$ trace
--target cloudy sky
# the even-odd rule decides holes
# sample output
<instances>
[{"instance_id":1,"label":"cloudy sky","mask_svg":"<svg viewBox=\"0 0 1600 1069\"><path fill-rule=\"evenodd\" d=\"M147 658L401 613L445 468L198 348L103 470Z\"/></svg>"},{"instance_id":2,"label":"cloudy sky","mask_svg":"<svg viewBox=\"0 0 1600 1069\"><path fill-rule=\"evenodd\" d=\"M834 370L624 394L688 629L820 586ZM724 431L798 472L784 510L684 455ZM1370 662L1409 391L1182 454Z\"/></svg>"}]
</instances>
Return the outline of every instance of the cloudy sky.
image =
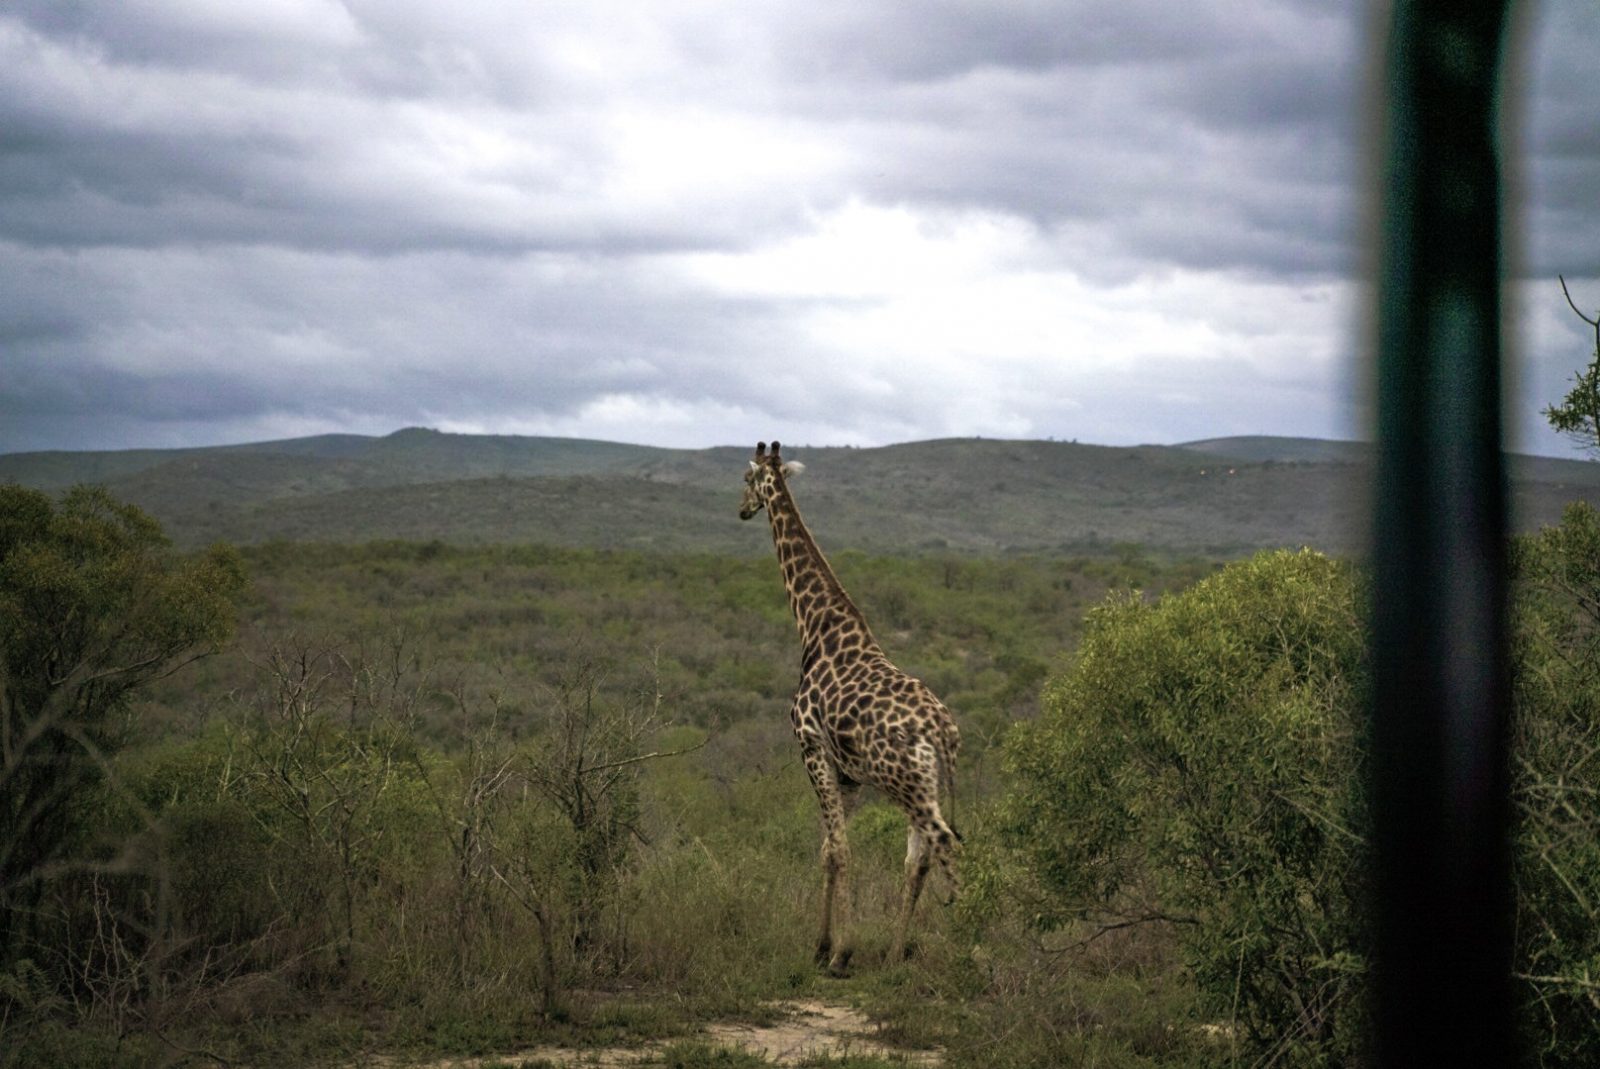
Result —
<instances>
[{"instance_id":1,"label":"cloudy sky","mask_svg":"<svg viewBox=\"0 0 1600 1069\"><path fill-rule=\"evenodd\" d=\"M11 0L0 5L0 451L212 444L337 431L381 434L411 424L456 431L580 436L678 446L784 441L863 445L955 435L1056 438L1113 444L1249 434L1361 435L1362 109L1372 12L1342 0L1038 0L674 3L376 0ZM1522 31L1517 165L1514 444L1530 452L1569 453L1537 416L1591 351L1592 337L1560 298L1559 272L1587 311L1600 307L1600 4L1550 0L1530 7Z\"/></svg>"}]
</instances>

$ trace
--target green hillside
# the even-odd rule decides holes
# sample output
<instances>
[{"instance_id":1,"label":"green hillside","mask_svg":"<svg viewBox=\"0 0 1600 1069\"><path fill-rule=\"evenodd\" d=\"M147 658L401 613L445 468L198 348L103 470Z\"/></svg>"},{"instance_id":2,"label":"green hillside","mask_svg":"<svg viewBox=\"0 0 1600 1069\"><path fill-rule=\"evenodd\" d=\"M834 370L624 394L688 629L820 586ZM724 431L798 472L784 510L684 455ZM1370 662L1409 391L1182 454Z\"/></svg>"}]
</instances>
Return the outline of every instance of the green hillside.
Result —
<instances>
[{"instance_id":1,"label":"green hillside","mask_svg":"<svg viewBox=\"0 0 1600 1069\"><path fill-rule=\"evenodd\" d=\"M767 552L765 538L733 518L747 447L680 450L576 439L448 434L412 428L379 438L340 435L212 448L94 453L56 452L0 456L0 479L55 490L80 481L105 482L116 495L150 510L182 545L197 545L219 538L249 544L275 540L358 541L393 538L457 543L540 542L566 546L744 553ZM1368 448L1360 443L1258 437L1207 440L1178 446L1108 447L1059 442L947 439L869 449L789 447L785 452L809 465L795 487L803 509L829 548L880 552L1096 552L1131 543L1166 552L1229 557L1266 547L1310 545L1336 552L1356 552L1362 544ZM1511 463L1517 527L1530 530L1556 521L1568 499L1600 499L1600 464L1516 456Z\"/></svg>"}]
</instances>

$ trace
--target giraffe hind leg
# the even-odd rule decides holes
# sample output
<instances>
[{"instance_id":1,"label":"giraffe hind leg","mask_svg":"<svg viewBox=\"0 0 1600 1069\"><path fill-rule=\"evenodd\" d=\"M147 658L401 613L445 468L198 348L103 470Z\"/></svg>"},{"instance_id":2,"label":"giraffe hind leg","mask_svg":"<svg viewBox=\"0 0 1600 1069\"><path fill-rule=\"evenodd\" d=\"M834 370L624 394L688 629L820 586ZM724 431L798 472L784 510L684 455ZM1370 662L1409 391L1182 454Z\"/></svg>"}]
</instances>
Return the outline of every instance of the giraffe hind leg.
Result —
<instances>
[{"instance_id":1,"label":"giraffe hind leg","mask_svg":"<svg viewBox=\"0 0 1600 1069\"><path fill-rule=\"evenodd\" d=\"M907 938L909 926L929 870L931 861L929 845L925 833L914 820L908 830L907 853L905 863L905 881L899 915L896 922L895 933L888 954L889 963L901 960L907 956Z\"/></svg>"},{"instance_id":2,"label":"giraffe hind leg","mask_svg":"<svg viewBox=\"0 0 1600 1069\"><path fill-rule=\"evenodd\" d=\"M829 895L837 896L834 907L837 911L839 935L827 960L827 972L834 977L847 976L854 948L853 943L847 934L848 915L845 904L846 898L845 882L849 856L844 827L860 800L859 784L841 777L839 784L839 812L837 866L834 885Z\"/></svg>"},{"instance_id":3,"label":"giraffe hind leg","mask_svg":"<svg viewBox=\"0 0 1600 1069\"><path fill-rule=\"evenodd\" d=\"M941 818L939 822L943 831L936 836L934 855L944 879L948 892L945 905L953 905L960 893L960 883L955 856L962 839L959 833L951 826L944 823Z\"/></svg>"},{"instance_id":4,"label":"giraffe hind leg","mask_svg":"<svg viewBox=\"0 0 1600 1069\"><path fill-rule=\"evenodd\" d=\"M960 887L954 859L957 839L953 830L940 814L937 802L930 802L911 812L906 863L906 878L899 915L889 953L890 962L905 957L910 926L930 869L937 863L950 888L949 902L953 902Z\"/></svg>"}]
</instances>

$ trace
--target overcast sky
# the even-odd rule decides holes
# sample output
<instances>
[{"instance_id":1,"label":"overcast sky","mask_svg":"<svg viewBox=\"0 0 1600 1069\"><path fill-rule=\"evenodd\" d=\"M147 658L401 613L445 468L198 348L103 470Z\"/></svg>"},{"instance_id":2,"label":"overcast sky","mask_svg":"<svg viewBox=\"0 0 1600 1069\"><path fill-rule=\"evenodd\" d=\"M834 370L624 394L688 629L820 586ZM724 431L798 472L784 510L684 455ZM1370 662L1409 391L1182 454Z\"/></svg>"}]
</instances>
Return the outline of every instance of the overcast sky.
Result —
<instances>
[{"instance_id":1,"label":"overcast sky","mask_svg":"<svg viewBox=\"0 0 1600 1069\"><path fill-rule=\"evenodd\" d=\"M456 431L576 436L691 447L770 440L860 445L964 435L1165 443L1232 434L1361 436L1362 112L1371 12L1343 0L1133 0L571 3L500 0L12 0L0 6L0 451L212 444L335 431L381 434L412 424ZM1537 416L1590 355L1593 337L1560 298L1559 271L1587 311L1600 308L1600 4L1551 0L1528 12L1522 48L1516 251L1514 445L1530 452L1570 453Z\"/></svg>"}]
</instances>

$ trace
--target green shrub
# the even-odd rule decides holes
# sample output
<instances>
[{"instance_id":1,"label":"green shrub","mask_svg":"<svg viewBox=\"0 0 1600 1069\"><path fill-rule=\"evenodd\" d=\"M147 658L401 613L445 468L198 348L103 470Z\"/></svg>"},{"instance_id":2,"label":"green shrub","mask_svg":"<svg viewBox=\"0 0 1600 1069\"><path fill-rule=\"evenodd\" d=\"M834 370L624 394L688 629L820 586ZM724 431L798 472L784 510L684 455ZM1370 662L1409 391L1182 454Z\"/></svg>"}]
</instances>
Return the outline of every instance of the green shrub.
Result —
<instances>
[{"instance_id":1,"label":"green shrub","mask_svg":"<svg viewBox=\"0 0 1600 1069\"><path fill-rule=\"evenodd\" d=\"M1014 729L1005 748L1014 786L1001 807L1001 834L1019 852L1043 896L1035 922L1048 929L1085 916L1098 923L1161 922L1176 924L1188 963L1211 1012L1231 1018L1260 1056L1277 1053L1305 1063L1347 1058L1355 1047L1362 963L1356 918L1362 892L1364 805L1358 772L1358 729L1365 675L1357 586L1348 568L1312 552L1258 555L1155 605L1133 596L1114 597L1094 613L1073 667L1046 687L1044 716Z\"/></svg>"}]
</instances>

